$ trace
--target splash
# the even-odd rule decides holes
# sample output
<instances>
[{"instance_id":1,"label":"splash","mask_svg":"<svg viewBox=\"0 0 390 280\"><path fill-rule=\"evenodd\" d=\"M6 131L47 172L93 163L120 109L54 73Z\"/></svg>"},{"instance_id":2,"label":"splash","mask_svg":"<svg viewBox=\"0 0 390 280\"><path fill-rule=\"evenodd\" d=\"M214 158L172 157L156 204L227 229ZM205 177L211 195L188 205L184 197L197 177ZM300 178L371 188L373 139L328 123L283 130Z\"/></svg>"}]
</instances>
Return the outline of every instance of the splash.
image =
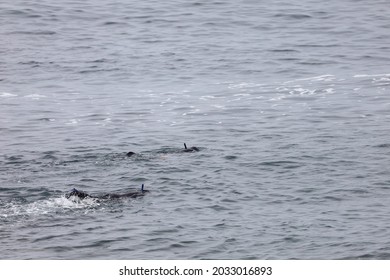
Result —
<instances>
[{"instance_id":1,"label":"splash","mask_svg":"<svg viewBox=\"0 0 390 280\"><path fill-rule=\"evenodd\" d=\"M65 214L72 211L81 210L90 210L95 209L101 204L94 199L75 200L70 200L62 196L55 198L50 198L38 201L32 202L27 202L23 200L17 200L4 203L0 203L0 219L15 219L22 218L35 217L44 215L57 214Z\"/></svg>"}]
</instances>

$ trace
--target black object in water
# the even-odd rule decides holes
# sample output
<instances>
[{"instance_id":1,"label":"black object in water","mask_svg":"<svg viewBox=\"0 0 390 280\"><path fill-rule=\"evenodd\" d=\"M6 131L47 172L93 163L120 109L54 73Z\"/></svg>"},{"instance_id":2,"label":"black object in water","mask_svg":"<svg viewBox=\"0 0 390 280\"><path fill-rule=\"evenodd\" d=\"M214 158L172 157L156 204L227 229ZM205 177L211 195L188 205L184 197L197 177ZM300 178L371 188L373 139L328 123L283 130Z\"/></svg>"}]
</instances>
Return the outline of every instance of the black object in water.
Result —
<instances>
[{"instance_id":1,"label":"black object in water","mask_svg":"<svg viewBox=\"0 0 390 280\"><path fill-rule=\"evenodd\" d=\"M199 151L199 148L195 147L195 146L188 148L187 147L186 143L184 143L184 150L182 151L187 152L192 152Z\"/></svg>"},{"instance_id":2,"label":"black object in water","mask_svg":"<svg viewBox=\"0 0 390 280\"><path fill-rule=\"evenodd\" d=\"M110 194L96 195L91 195L85 192L78 190L75 188L64 196L68 199L71 199L72 197L76 197L82 200L83 199L87 198L104 199L110 199L125 198L129 197L131 198L135 198L141 196L143 196L146 192L150 192L149 191L144 189L144 184L142 184L141 189L140 191L135 191L124 193L118 194L112 193L114 194L108 193Z\"/></svg>"}]
</instances>

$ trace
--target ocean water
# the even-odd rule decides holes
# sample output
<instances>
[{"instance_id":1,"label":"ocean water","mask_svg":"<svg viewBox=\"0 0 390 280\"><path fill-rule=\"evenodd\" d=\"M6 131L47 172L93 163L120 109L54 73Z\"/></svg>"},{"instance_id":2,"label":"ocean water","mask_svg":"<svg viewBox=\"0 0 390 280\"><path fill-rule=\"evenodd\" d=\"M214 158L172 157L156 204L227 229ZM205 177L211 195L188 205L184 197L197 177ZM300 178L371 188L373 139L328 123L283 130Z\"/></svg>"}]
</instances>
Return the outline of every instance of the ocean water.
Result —
<instances>
[{"instance_id":1,"label":"ocean water","mask_svg":"<svg viewBox=\"0 0 390 280\"><path fill-rule=\"evenodd\" d=\"M235 1L178 0L158 1L88 0L84 1L4 1L0 3L0 259L390 259L390 4L386 0L276 1L239 0ZM142 183L149 192L144 197L104 200L86 199L78 203L66 199L65 194L75 187L91 194L122 193L140 188ZM183 153L183 143L199 147L199 152ZM129 150L138 153L131 157L125 157Z\"/></svg>"}]
</instances>

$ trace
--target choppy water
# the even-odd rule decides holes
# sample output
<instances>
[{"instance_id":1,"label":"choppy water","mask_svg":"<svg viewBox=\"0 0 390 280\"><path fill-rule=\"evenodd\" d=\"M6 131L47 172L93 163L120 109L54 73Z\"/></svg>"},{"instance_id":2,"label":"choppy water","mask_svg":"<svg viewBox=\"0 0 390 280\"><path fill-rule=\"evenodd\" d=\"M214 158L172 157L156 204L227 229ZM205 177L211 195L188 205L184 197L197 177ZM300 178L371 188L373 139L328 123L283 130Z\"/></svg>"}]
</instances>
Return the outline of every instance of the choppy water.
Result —
<instances>
[{"instance_id":1,"label":"choppy water","mask_svg":"<svg viewBox=\"0 0 390 280\"><path fill-rule=\"evenodd\" d=\"M349 258L390 259L390 55L390 7L388 1L183 1L19 1L0 2L0 250L2 259L339 259ZM63 196L74 187L93 194L125 192L139 187L143 182L150 191L145 197L103 201L87 200L74 204ZM184 142L201 148L198 153L180 153ZM140 153L130 159L124 155L129 151Z\"/></svg>"}]
</instances>

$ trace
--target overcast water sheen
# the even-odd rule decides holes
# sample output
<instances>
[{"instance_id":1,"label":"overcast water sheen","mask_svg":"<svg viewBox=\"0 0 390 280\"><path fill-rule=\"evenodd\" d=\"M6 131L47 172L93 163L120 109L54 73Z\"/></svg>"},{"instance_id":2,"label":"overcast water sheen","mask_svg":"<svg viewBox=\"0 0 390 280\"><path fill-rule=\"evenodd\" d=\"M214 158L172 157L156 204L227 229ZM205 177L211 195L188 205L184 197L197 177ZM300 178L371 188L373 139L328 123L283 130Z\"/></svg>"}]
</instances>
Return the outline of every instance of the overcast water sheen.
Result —
<instances>
[{"instance_id":1,"label":"overcast water sheen","mask_svg":"<svg viewBox=\"0 0 390 280\"><path fill-rule=\"evenodd\" d=\"M240 0L236 1L159 1L89 0L83 1L5 0L0 2L0 248L1 259L390 259L390 4L387 0L273 1ZM103 200L86 199L78 203L67 200L64 195L74 188L93 194L122 193L140 188L142 182L149 191L144 197ZM183 153L183 143L200 148L200 152ZM136 152L133 157L125 157L128 151Z\"/></svg>"}]
</instances>

